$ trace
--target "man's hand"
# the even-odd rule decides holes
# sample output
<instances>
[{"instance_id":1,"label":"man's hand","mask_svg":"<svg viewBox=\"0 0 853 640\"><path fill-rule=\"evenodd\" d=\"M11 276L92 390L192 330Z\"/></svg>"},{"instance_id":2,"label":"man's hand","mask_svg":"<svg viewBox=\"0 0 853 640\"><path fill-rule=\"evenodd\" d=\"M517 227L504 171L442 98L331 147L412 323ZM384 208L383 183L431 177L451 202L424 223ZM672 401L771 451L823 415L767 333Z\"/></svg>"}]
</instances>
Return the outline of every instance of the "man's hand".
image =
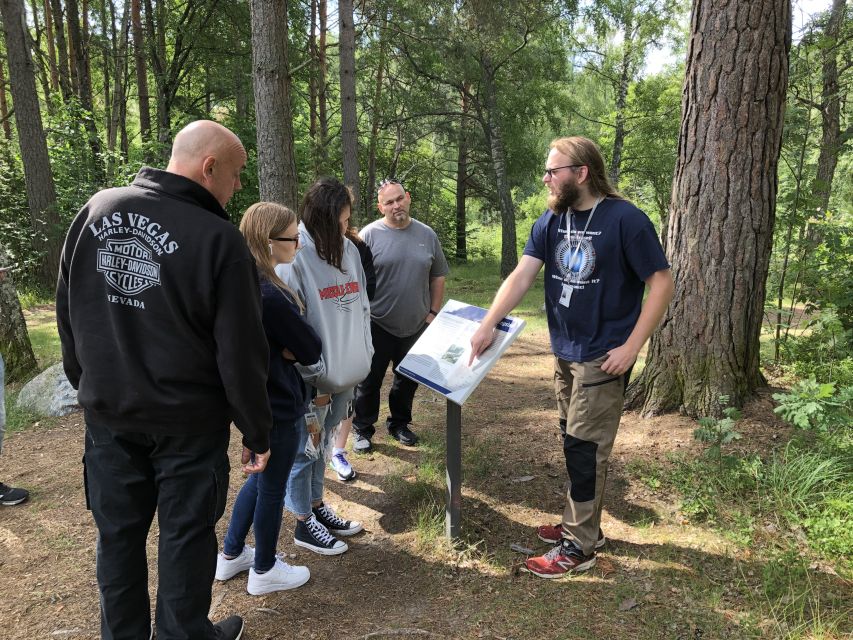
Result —
<instances>
[{"instance_id":1,"label":"man's hand","mask_svg":"<svg viewBox=\"0 0 853 640\"><path fill-rule=\"evenodd\" d=\"M472 348L468 364L469 368L474 359L485 351L492 343L494 335L494 327L482 324L472 336L470 341Z\"/></svg>"},{"instance_id":2,"label":"man's hand","mask_svg":"<svg viewBox=\"0 0 853 640\"><path fill-rule=\"evenodd\" d=\"M243 447L241 458L243 465L242 470L244 474L249 474L260 473L265 469L270 457L270 449L263 453L253 453L250 449Z\"/></svg>"},{"instance_id":3,"label":"man's hand","mask_svg":"<svg viewBox=\"0 0 853 640\"><path fill-rule=\"evenodd\" d=\"M601 366L601 370L606 373L612 375L622 375L634 364L637 358L638 352L626 344L608 351L608 357Z\"/></svg>"},{"instance_id":4,"label":"man's hand","mask_svg":"<svg viewBox=\"0 0 853 640\"><path fill-rule=\"evenodd\" d=\"M296 362L296 359L294 355L289 349L285 348L282 351L282 357L286 360L294 362Z\"/></svg>"}]
</instances>

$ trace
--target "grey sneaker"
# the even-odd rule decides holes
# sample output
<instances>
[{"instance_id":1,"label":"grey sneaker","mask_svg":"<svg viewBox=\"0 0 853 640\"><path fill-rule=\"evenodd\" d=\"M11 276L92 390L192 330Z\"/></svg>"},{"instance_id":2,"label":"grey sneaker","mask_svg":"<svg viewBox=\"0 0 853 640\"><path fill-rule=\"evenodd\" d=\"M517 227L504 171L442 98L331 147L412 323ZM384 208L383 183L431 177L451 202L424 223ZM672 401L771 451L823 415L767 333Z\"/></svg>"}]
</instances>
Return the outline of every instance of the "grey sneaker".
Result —
<instances>
[{"instance_id":1,"label":"grey sneaker","mask_svg":"<svg viewBox=\"0 0 853 640\"><path fill-rule=\"evenodd\" d=\"M345 482L353 480L357 477L357 474L348 461L344 453L338 453L333 455L330 461L330 466L336 473L340 481Z\"/></svg>"},{"instance_id":2,"label":"grey sneaker","mask_svg":"<svg viewBox=\"0 0 853 640\"><path fill-rule=\"evenodd\" d=\"M354 433L354 437L353 450L355 453L364 454L369 453L372 449L372 444L371 439L358 433Z\"/></svg>"}]
</instances>

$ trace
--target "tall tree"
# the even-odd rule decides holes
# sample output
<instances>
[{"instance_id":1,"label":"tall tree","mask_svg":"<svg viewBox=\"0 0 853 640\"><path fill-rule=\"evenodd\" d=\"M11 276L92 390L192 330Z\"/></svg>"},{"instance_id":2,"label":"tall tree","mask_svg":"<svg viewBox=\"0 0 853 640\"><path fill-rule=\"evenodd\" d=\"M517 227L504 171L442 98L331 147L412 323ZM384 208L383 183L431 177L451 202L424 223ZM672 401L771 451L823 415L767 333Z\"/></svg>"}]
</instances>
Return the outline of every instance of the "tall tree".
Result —
<instances>
[{"instance_id":1,"label":"tall tree","mask_svg":"<svg viewBox=\"0 0 853 640\"><path fill-rule=\"evenodd\" d=\"M293 139L291 101L291 80L288 59L288 2L269 2L265 0L251 0L252 46L253 79L257 128L258 171L261 200L273 201L295 209L298 198L298 188Z\"/></svg>"},{"instance_id":2,"label":"tall tree","mask_svg":"<svg viewBox=\"0 0 853 640\"><path fill-rule=\"evenodd\" d=\"M56 60L56 48L54 39L53 24L51 13L49 0L43 0L43 6L47 47L48 64L50 72L50 85L52 90L55 91L59 89L59 78Z\"/></svg>"},{"instance_id":3,"label":"tall tree","mask_svg":"<svg viewBox=\"0 0 853 640\"><path fill-rule=\"evenodd\" d=\"M0 120L2 120L3 133L6 140L11 141L12 139L12 135L11 126L9 121L10 117L7 98L6 79L4 65L4 61L0 58Z\"/></svg>"},{"instance_id":4,"label":"tall tree","mask_svg":"<svg viewBox=\"0 0 853 640\"><path fill-rule=\"evenodd\" d=\"M134 60L137 85L138 104L140 125L140 135L143 143L149 143L151 139L151 125L148 82L148 75L142 25L140 0L131 0L131 14L134 54Z\"/></svg>"},{"instance_id":5,"label":"tall tree","mask_svg":"<svg viewBox=\"0 0 853 640\"><path fill-rule=\"evenodd\" d=\"M46 287L55 284L61 250L62 231L56 207L56 196L36 90L32 59L28 44L28 35L25 30L25 12L22 0L0 0L0 5L8 59L10 80L18 137L25 177L27 196L32 227L44 249L44 257L41 268L40 280Z\"/></svg>"},{"instance_id":6,"label":"tall tree","mask_svg":"<svg viewBox=\"0 0 853 640\"><path fill-rule=\"evenodd\" d=\"M50 11L53 22L53 31L55 35L58 58L58 66L59 82L64 101L67 102L73 94L72 86L70 76L70 69L68 48L65 36L65 25L63 9L60 0L50 0L51 11Z\"/></svg>"},{"instance_id":7,"label":"tall tree","mask_svg":"<svg viewBox=\"0 0 853 640\"><path fill-rule=\"evenodd\" d=\"M339 65L340 77L341 125L341 136L344 182L353 190L354 204L352 214L354 219L360 220L361 202L358 151L358 136L356 104L355 30L352 0L338 0L340 55Z\"/></svg>"},{"instance_id":8,"label":"tall tree","mask_svg":"<svg viewBox=\"0 0 853 640\"><path fill-rule=\"evenodd\" d=\"M691 417L721 413L720 396L725 394L734 405L741 405L764 381L759 369L760 335L775 214L777 179L791 40L791 0L756 0L747 4L725 0L696 0L693 6L685 84L683 89L681 131L666 245L676 282L675 296L659 329L652 337L646 367L632 387L629 400L648 414L679 408Z\"/></svg>"}]
</instances>

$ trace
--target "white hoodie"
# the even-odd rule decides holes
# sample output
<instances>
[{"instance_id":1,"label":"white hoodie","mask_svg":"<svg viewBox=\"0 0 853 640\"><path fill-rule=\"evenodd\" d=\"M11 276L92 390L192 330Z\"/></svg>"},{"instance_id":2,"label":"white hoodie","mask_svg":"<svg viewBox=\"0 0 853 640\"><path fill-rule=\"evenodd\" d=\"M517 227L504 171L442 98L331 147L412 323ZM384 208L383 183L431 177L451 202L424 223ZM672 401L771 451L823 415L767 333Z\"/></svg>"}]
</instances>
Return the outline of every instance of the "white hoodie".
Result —
<instances>
[{"instance_id":1,"label":"white hoodie","mask_svg":"<svg viewBox=\"0 0 853 640\"><path fill-rule=\"evenodd\" d=\"M289 274L288 282L298 293L306 308L306 319L322 339L322 357L320 362L308 367L296 365L305 380L323 393L337 393L351 389L363 380L369 374L373 350L370 326L370 309L366 289L366 280L358 251L354 244L345 238L341 270L337 269L318 256L314 241L301 222L299 231L302 248L297 254Z\"/></svg>"}]
</instances>

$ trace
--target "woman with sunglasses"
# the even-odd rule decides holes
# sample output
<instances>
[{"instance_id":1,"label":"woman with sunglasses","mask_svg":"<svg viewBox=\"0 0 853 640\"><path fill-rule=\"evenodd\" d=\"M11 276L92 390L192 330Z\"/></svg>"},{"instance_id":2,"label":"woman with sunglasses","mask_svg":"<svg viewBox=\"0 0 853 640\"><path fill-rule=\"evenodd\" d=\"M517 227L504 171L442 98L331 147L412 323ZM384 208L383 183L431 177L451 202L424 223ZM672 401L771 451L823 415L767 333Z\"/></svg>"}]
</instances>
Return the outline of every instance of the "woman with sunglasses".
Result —
<instances>
[{"instance_id":1,"label":"woman with sunglasses","mask_svg":"<svg viewBox=\"0 0 853 640\"><path fill-rule=\"evenodd\" d=\"M263 310L263 322L270 349L267 387L274 423L270 438L271 456L263 473L250 475L238 493L225 539L223 552L219 554L215 576L217 580L226 580L249 569L247 592L257 595L295 588L305 583L311 576L307 567L288 565L275 555L282 517L282 506L290 473L297 453L307 406L306 386L294 365L298 363L322 369L320 338L304 317L304 306L297 294L275 274L275 266L292 262L300 246L296 216L290 209L274 203L260 202L249 207L242 218L240 229L245 238L259 273ZM250 528L254 529L255 549L244 543Z\"/></svg>"},{"instance_id":2,"label":"woman with sunglasses","mask_svg":"<svg viewBox=\"0 0 853 640\"><path fill-rule=\"evenodd\" d=\"M312 411L317 433L308 433L311 426L307 421L289 480L285 505L297 518L294 543L322 555L336 555L347 551L348 545L336 537L352 535L362 530L362 523L341 519L323 500L325 464L332 454L332 434L346 413L354 388L368 373L373 352L370 328L370 315L365 276L357 249L344 235L347 230L353 201L351 191L334 177L319 178L305 193L301 210L300 239L304 247L291 266L290 283L305 302L307 321L316 329L323 343L323 366L300 368L306 381L316 390Z\"/></svg>"}]
</instances>

